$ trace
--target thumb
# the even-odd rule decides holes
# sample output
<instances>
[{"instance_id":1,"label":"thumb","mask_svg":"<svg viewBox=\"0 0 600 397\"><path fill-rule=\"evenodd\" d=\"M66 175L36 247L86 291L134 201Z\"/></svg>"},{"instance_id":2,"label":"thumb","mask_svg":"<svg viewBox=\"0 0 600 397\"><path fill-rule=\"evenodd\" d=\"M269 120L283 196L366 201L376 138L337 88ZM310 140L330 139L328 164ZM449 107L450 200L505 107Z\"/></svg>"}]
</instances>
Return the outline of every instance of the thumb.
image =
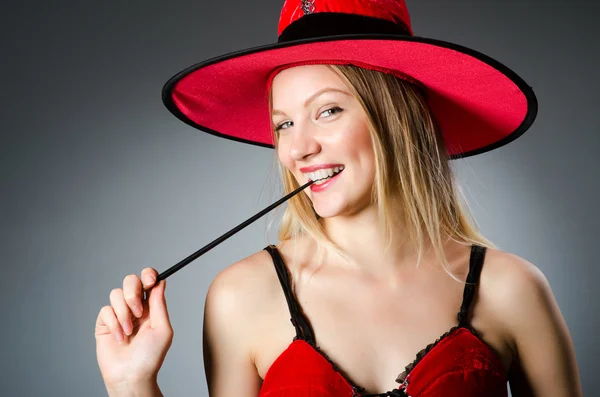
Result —
<instances>
[{"instance_id":1,"label":"thumb","mask_svg":"<svg viewBox=\"0 0 600 397\"><path fill-rule=\"evenodd\" d=\"M159 328L170 327L170 322L167 307L165 294L166 284L166 280L161 280L149 291L150 295L148 299L150 322L151 328Z\"/></svg>"}]
</instances>

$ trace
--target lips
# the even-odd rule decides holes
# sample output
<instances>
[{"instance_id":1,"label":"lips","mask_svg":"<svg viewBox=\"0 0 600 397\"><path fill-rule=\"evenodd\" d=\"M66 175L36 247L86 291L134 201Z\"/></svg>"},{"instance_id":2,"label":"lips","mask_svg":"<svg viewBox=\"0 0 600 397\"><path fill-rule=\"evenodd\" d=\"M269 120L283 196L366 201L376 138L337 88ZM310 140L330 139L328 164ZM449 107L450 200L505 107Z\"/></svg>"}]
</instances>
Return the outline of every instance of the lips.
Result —
<instances>
[{"instance_id":1,"label":"lips","mask_svg":"<svg viewBox=\"0 0 600 397\"><path fill-rule=\"evenodd\" d=\"M330 164L323 164L300 168L300 171L303 173L315 172L321 169L326 169L338 167L342 167L344 165L342 164L338 164L332 163Z\"/></svg>"},{"instance_id":2,"label":"lips","mask_svg":"<svg viewBox=\"0 0 600 397\"><path fill-rule=\"evenodd\" d=\"M319 184L313 183L310 187L311 191L316 193L324 191L326 189L334 183L339 177L343 172L343 169L336 174L330 178L326 180L326 182Z\"/></svg>"}]
</instances>

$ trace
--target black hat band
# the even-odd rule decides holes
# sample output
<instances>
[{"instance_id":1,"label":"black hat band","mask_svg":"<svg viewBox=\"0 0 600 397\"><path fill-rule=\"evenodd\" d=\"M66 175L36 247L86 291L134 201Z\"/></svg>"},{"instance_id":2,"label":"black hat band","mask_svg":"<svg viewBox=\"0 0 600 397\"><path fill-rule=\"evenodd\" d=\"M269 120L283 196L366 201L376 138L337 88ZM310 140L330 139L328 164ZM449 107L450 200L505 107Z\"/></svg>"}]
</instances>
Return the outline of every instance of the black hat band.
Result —
<instances>
[{"instance_id":1,"label":"black hat band","mask_svg":"<svg viewBox=\"0 0 600 397\"><path fill-rule=\"evenodd\" d=\"M352 14L328 12L320 12L305 15L288 25L283 31L278 39L278 43L282 43L299 40L353 34L393 34L398 35L411 36L409 30L403 25L386 20L378 18Z\"/></svg>"}]
</instances>

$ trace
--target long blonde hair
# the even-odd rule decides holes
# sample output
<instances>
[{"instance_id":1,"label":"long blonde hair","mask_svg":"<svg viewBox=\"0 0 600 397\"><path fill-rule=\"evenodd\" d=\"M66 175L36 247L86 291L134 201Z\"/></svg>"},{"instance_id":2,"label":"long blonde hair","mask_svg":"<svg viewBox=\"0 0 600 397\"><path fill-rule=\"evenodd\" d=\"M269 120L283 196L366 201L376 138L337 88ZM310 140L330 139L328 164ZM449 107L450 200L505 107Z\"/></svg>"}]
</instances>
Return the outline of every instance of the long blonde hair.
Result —
<instances>
[{"instance_id":1,"label":"long blonde hair","mask_svg":"<svg viewBox=\"0 0 600 397\"><path fill-rule=\"evenodd\" d=\"M422 257L426 241L430 242L438 262L451 277L461 282L448 268L443 248L443 237L464 244L476 244L492 248L497 248L479 232L468 205L456 183L440 131L418 87L391 74L349 65L326 65L342 79L362 106L366 114L375 157L376 174L370 202L377 205L380 222L388 249L395 236L391 219L401 219L406 227L405 233L418 251L418 265ZM289 199L280 224L278 238L283 241L304 235L311 237L317 244L319 253L325 246L347 259L344 250L328 238L307 194L302 192ZM300 186L293 174L277 161L285 195ZM274 141L277 148L277 134L274 133ZM269 111L273 110L270 98Z\"/></svg>"}]
</instances>

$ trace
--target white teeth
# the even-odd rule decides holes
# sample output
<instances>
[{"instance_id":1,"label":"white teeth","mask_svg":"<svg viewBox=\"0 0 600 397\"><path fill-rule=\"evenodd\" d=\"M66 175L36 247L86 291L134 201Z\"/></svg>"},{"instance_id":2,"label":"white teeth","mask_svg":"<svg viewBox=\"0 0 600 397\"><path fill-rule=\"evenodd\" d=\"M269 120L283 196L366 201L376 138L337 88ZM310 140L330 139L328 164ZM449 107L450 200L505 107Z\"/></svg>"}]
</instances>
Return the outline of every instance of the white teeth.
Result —
<instances>
[{"instance_id":1,"label":"white teeth","mask_svg":"<svg viewBox=\"0 0 600 397\"><path fill-rule=\"evenodd\" d=\"M309 178L310 180L314 181L318 181L318 180L330 177L339 172L345 168L344 166L338 166L332 168L326 169L322 169L315 172L307 173L306 174ZM321 184L317 182L316 182L314 183Z\"/></svg>"}]
</instances>

